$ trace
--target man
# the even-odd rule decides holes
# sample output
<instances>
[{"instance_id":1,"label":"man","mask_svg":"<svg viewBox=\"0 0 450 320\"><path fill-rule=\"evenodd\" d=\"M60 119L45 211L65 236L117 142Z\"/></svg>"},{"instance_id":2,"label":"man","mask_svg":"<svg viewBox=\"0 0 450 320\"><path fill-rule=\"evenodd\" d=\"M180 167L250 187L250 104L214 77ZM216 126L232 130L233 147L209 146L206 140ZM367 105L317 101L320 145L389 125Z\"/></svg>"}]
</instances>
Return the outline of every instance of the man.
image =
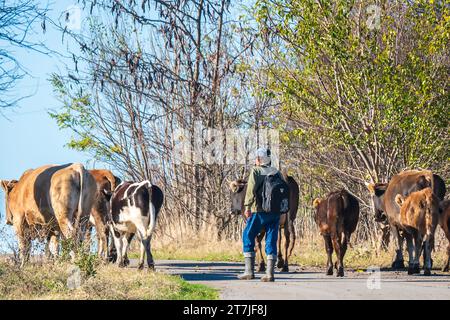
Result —
<instances>
[{"instance_id":1,"label":"man","mask_svg":"<svg viewBox=\"0 0 450 320\"><path fill-rule=\"evenodd\" d=\"M241 280L247 280L254 279L255 251L254 252L255 242L255 238L261 231L264 227L266 231L266 244L265 249L267 257L267 264L266 275L260 279L264 282L274 281L274 270L277 254L277 241L280 217L280 213L270 212L265 212L262 208L262 187L267 175L281 174L277 169L271 166L270 150L265 148L261 148L256 151L255 165L251 170L248 182L244 204L246 221L246 225L243 234L243 248L245 263L245 272L237 277Z\"/></svg>"}]
</instances>

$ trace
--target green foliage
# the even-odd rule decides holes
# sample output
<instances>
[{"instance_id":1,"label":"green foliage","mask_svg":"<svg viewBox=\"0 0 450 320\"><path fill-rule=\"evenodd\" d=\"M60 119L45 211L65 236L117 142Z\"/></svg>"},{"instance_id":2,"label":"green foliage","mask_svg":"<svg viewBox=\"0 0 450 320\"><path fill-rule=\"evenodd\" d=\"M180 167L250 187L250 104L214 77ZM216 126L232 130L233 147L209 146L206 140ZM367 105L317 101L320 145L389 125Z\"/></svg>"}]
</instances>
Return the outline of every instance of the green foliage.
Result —
<instances>
[{"instance_id":1,"label":"green foliage","mask_svg":"<svg viewBox=\"0 0 450 320\"><path fill-rule=\"evenodd\" d=\"M90 253L82 244L78 244L75 240L71 239L61 239L61 253L59 259L61 263L69 262L73 262L80 270L82 274L85 279L96 275L97 271L96 270L100 263L97 255ZM71 256L74 255L74 258Z\"/></svg>"},{"instance_id":2,"label":"green foliage","mask_svg":"<svg viewBox=\"0 0 450 320\"><path fill-rule=\"evenodd\" d=\"M373 28L367 22L370 17L367 11L368 4L363 1L261 0L256 3L256 17L263 35L269 33L273 43L278 44L271 47L275 61L267 72L270 81L262 90L269 90L282 101L282 114L301 123L283 137L284 141L301 143L312 149L342 150L349 145L361 161L366 160L365 168L375 180L383 174L388 164L383 162L391 151L398 149L398 155L394 160L398 166L413 167L428 167L449 160L448 126L450 95L448 80L450 68L450 26L449 22L450 8L442 2L416 1L407 5L394 4L389 1L380 1L381 23ZM382 157L381 162L376 164L378 157Z\"/></svg>"}]
</instances>

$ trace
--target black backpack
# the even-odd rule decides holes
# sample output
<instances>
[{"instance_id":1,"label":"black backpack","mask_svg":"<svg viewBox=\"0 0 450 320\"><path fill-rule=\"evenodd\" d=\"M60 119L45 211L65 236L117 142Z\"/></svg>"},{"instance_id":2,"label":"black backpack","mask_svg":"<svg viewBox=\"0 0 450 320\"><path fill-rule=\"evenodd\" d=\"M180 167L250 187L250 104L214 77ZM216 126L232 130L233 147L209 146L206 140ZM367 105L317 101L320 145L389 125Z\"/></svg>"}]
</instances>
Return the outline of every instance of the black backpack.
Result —
<instances>
[{"instance_id":1,"label":"black backpack","mask_svg":"<svg viewBox=\"0 0 450 320\"><path fill-rule=\"evenodd\" d=\"M262 187L262 204L261 206L264 212L271 213L276 213L280 214L286 213L289 209L289 189L288 185L282 177L278 171L277 173L265 176L264 181Z\"/></svg>"}]
</instances>

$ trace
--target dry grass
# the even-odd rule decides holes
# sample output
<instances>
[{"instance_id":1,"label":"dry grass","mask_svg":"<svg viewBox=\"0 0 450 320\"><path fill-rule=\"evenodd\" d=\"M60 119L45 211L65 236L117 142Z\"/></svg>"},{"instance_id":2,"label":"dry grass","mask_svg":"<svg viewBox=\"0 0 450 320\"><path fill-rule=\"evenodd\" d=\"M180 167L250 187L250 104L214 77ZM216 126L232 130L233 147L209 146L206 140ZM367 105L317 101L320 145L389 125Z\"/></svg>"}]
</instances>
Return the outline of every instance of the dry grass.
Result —
<instances>
[{"instance_id":1,"label":"dry grass","mask_svg":"<svg viewBox=\"0 0 450 320\"><path fill-rule=\"evenodd\" d=\"M23 268L19 268L6 261L0 261L0 299L93 299L98 300L108 299L112 300L123 299L149 299L153 300L168 299L218 299L216 290L200 285L193 285L188 283L176 276L172 276L157 272L145 271L139 271L135 269L120 269L113 265L105 265L99 266L95 275L81 281L81 286L75 289L69 289L67 282L72 266L67 263L41 264L29 264Z\"/></svg>"},{"instance_id":2,"label":"dry grass","mask_svg":"<svg viewBox=\"0 0 450 320\"><path fill-rule=\"evenodd\" d=\"M236 262L243 262L242 247L241 241L217 241L211 240L211 237L191 236L179 241L166 241L156 238L153 244L153 251L156 259L179 260L231 261ZM345 266L349 268L360 269L365 269L370 266L390 267L395 252L392 243L387 251L383 251L378 252L370 242L363 242L361 243L351 243L347 251L344 262ZM290 264L294 264L303 267L325 267L327 259L324 246L323 239L317 235L307 238L297 239L293 254L290 260ZM433 253L434 267L439 269L443 264L446 257L446 251L447 241L444 237L440 229L437 233L436 249ZM138 253L133 253L130 255L136 257ZM405 252L405 261L407 261L407 253ZM333 254L333 262L336 256Z\"/></svg>"}]
</instances>

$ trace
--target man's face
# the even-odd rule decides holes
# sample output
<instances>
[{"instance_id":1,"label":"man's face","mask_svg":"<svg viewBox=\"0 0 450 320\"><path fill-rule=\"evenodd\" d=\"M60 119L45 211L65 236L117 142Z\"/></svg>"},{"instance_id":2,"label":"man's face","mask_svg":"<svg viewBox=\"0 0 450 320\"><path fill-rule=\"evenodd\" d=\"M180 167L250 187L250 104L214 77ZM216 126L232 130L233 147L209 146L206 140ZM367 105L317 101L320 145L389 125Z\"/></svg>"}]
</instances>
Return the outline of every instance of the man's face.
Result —
<instances>
[{"instance_id":1,"label":"man's face","mask_svg":"<svg viewBox=\"0 0 450 320\"><path fill-rule=\"evenodd\" d=\"M255 161L255 164L258 166L262 165L261 164L260 158L258 156Z\"/></svg>"}]
</instances>

